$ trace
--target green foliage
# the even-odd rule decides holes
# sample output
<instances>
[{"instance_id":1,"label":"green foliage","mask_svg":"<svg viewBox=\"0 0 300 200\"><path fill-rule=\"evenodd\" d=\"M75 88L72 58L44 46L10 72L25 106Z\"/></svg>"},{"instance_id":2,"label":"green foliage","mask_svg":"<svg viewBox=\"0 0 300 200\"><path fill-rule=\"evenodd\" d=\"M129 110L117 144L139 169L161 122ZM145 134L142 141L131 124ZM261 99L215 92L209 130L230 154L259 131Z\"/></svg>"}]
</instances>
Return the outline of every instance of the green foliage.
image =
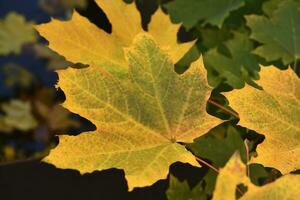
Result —
<instances>
[{"instance_id":1,"label":"green foliage","mask_svg":"<svg viewBox=\"0 0 300 200\"><path fill-rule=\"evenodd\" d=\"M226 50L228 55L221 53L222 49L214 48L210 50L204 54L204 63L206 68L207 68L209 80L210 85L216 87L223 81L229 85L233 86L236 88L241 88L245 86L245 82L252 85L256 85L253 80L257 80L259 77L258 72L260 68L258 61L255 55L252 54L254 47L253 41L249 40L247 33L233 32L234 38L224 42L223 46Z\"/></svg>"},{"instance_id":2,"label":"green foliage","mask_svg":"<svg viewBox=\"0 0 300 200\"><path fill-rule=\"evenodd\" d=\"M210 84L214 87L225 83L234 88L241 89L246 83L255 87L260 88L254 81L258 79L259 64L274 64L281 68L280 62L282 61L286 66L290 65L297 66L299 58L298 45L298 24L293 22L299 21L299 2L292 0L278 1L274 0L270 1L242 1L238 7L227 12L217 12L219 17L226 13L221 24L211 23L210 15L202 16L212 8L216 10L219 9L224 9L220 3L209 1L209 5L203 6L206 1L183 1L177 0L164 5L169 13L172 20L177 23L182 23L187 29L191 29L192 34L199 38L194 48L199 50L199 54L195 53L196 51L189 52L184 59L175 65L182 69L187 69L190 63L194 61L196 56L198 56L202 53L205 60L205 66L208 71L208 79ZM264 17L263 14L267 15L271 18ZM228 3L235 3L231 1L225 1ZM225 10L231 8L229 5ZM190 11L185 14L185 10ZM201 16L201 20L197 18Z\"/></svg>"},{"instance_id":3,"label":"green foliage","mask_svg":"<svg viewBox=\"0 0 300 200\"><path fill-rule=\"evenodd\" d=\"M269 18L261 16L257 16L253 15L247 17L247 24L252 30L251 37L261 43L263 44L255 49L254 53L264 58L268 61L275 61L281 59L285 65L293 64L299 61L300 55L300 40L299 36L300 32L300 11L299 13L300 6L300 2L296 2L293 0L285 1L279 5L277 10L273 12L272 16Z\"/></svg>"},{"instance_id":4,"label":"green foliage","mask_svg":"<svg viewBox=\"0 0 300 200\"><path fill-rule=\"evenodd\" d=\"M273 12L277 10L280 4L281 3L286 1L278 0L270 0L264 3L262 8L265 14L269 16L270 17L272 17Z\"/></svg>"},{"instance_id":5,"label":"green foliage","mask_svg":"<svg viewBox=\"0 0 300 200\"><path fill-rule=\"evenodd\" d=\"M186 181L181 182L175 177L171 175L170 176L169 180L170 180L169 184L170 184L168 189L166 192L167 198L170 200L182 200L186 199L195 200L206 200L207 198L202 188L201 183L200 183L197 185L192 189L191 189Z\"/></svg>"},{"instance_id":6,"label":"green foliage","mask_svg":"<svg viewBox=\"0 0 300 200\"><path fill-rule=\"evenodd\" d=\"M216 168L223 167L227 162L231 156L236 150L240 151L243 158L244 162L246 162L246 157L244 143L242 138L240 134L236 128L228 124L224 124L226 125L219 126L212 130L207 134L195 139L194 142L186 146L197 156L206 159L210 160Z\"/></svg>"},{"instance_id":7,"label":"green foliage","mask_svg":"<svg viewBox=\"0 0 300 200\"><path fill-rule=\"evenodd\" d=\"M224 21L231 11L235 10L244 5L244 0L176 0L171 2L165 6L170 14L174 22L177 23L182 22L184 26L188 29L192 28L194 26L199 22L203 22L203 25L209 24L214 25L221 27Z\"/></svg>"}]
</instances>

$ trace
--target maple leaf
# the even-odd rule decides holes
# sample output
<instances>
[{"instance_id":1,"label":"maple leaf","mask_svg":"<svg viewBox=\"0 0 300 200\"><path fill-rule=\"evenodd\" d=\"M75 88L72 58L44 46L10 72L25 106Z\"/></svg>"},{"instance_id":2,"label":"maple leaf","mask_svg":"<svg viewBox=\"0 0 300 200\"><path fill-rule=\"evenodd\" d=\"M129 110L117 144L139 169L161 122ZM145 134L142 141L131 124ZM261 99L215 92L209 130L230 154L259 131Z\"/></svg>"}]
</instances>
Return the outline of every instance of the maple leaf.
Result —
<instances>
[{"instance_id":1,"label":"maple leaf","mask_svg":"<svg viewBox=\"0 0 300 200\"><path fill-rule=\"evenodd\" d=\"M295 200L299 199L300 193L300 175L286 175L278 179L274 182L265 185L261 187L255 186L248 178L246 174L246 166L242 162L238 153L235 153L228 162L224 168L220 169L220 173L217 179L216 188L213 196L213 200L233 200L237 198L235 198L236 188L238 184L243 183L247 185L248 189L244 196L239 199L244 200L252 200L259 199L263 200L284 199L290 197L287 199Z\"/></svg>"},{"instance_id":2,"label":"maple leaf","mask_svg":"<svg viewBox=\"0 0 300 200\"><path fill-rule=\"evenodd\" d=\"M120 80L103 68L93 65L88 68L78 70L70 68L64 71L59 71L60 80L58 84L66 94L66 99L64 106L74 112L88 119L96 125L97 131L79 135L75 137L69 136L60 137L60 143L45 160L56 165L57 167L78 169L82 173L111 168L117 168L124 169L130 190L136 186L143 186L151 184L167 175L169 165L177 161L186 162L194 165L198 165L193 155L177 142L191 142L193 138L204 133L222 121L214 117L210 116L205 112L206 102L211 90L207 83L205 70L200 59L182 76L175 73L173 64L166 53L155 42L153 37L146 33L142 33L137 35L131 47L126 50L128 65L128 78Z\"/></svg>"},{"instance_id":3,"label":"maple leaf","mask_svg":"<svg viewBox=\"0 0 300 200\"><path fill-rule=\"evenodd\" d=\"M37 57L44 59L48 61L47 66L48 69L53 70L58 70L68 68L66 67L81 68L88 67L88 65L86 65L79 63L72 63L68 61L62 56L53 51L46 46L44 45L37 44L33 46Z\"/></svg>"},{"instance_id":4,"label":"maple leaf","mask_svg":"<svg viewBox=\"0 0 300 200\"><path fill-rule=\"evenodd\" d=\"M227 56L220 53L217 48L212 49L205 53L204 58L204 62L208 72L209 80L210 85L217 86L223 81L228 84L235 88L240 88L244 87L246 81L249 84L255 85L252 79L258 79L258 72L260 68L255 55L251 54L251 52L254 48L254 44L248 39L248 35L244 33L234 32L234 38L229 40L224 43L230 53L230 56Z\"/></svg>"},{"instance_id":5,"label":"maple leaf","mask_svg":"<svg viewBox=\"0 0 300 200\"><path fill-rule=\"evenodd\" d=\"M176 161L187 162L194 165L198 165L192 154L175 141L190 142L195 137L201 135L221 121L205 113L205 105L211 89L207 84L205 76L206 74L201 61L195 62L190 71L182 76L175 74L173 63L178 61L194 43L178 44L176 35L180 25L173 25L162 11L157 11L152 17L148 33L142 30L139 14L134 5L128 5L121 1L98 0L98 4L105 12L113 26L113 30L111 35L98 28L75 12L71 20L67 22L62 22L55 20L48 24L37 26L38 31L48 40L51 49L61 54L69 60L76 63L78 62L90 65L88 69L59 71L59 81L58 86L62 88L66 95L65 107L87 118L97 126L97 131L81 135L76 137L64 136L60 138L60 144L45 160L62 168L74 168L83 173L115 167L125 170L129 188L148 185L166 176L170 164Z\"/></svg>"},{"instance_id":6,"label":"maple leaf","mask_svg":"<svg viewBox=\"0 0 300 200\"><path fill-rule=\"evenodd\" d=\"M276 11L279 7L279 5L283 2L285 1L279 0L271 0L266 2L265 2L262 7L262 8L264 12L265 13L270 17L272 17L274 11Z\"/></svg>"},{"instance_id":7,"label":"maple leaf","mask_svg":"<svg viewBox=\"0 0 300 200\"><path fill-rule=\"evenodd\" d=\"M189 29L196 25L199 21L204 20L204 24L209 23L216 26L221 27L224 21L231 11L238 9L244 5L244 0L176 0L169 3L165 6L170 14L173 21L177 23L182 22L185 27Z\"/></svg>"},{"instance_id":8,"label":"maple leaf","mask_svg":"<svg viewBox=\"0 0 300 200\"><path fill-rule=\"evenodd\" d=\"M64 57L69 61L75 63L81 63L89 65L97 65L105 68L112 73L117 73L121 78L127 71L127 64L125 59L124 48L131 45L134 37L140 32L144 32L141 26L141 20L140 15L134 4L127 4L120 0L97 0L96 2L104 11L113 27L111 35L99 28L80 15L75 10L71 20L64 22L54 19L49 23L36 26L39 33L49 41L49 47ZM152 17L148 29L148 33L152 35L158 43L161 48L168 51L171 59L175 63L193 46L194 42L178 44L177 39L177 33L180 25L175 25L170 22L168 16L164 14L160 9Z\"/></svg>"},{"instance_id":9,"label":"maple leaf","mask_svg":"<svg viewBox=\"0 0 300 200\"><path fill-rule=\"evenodd\" d=\"M191 189L186 181L180 182L177 178L172 175L170 175L169 186L168 191L167 189L166 194L168 198L168 200L183 200L187 199L192 200L205 200L208 198L202 188L201 182L196 185L193 189Z\"/></svg>"},{"instance_id":10,"label":"maple leaf","mask_svg":"<svg viewBox=\"0 0 300 200\"><path fill-rule=\"evenodd\" d=\"M24 17L23 16L13 12L12 12L6 16L5 19L0 21L0 55L7 55L11 53L20 53L21 49L24 44L31 43L35 42L37 38L36 35L35 31L32 25L34 24L27 22L26 22Z\"/></svg>"},{"instance_id":11,"label":"maple leaf","mask_svg":"<svg viewBox=\"0 0 300 200\"><path fill-rule=\"evenodd\" d=\"M187 145L187 148L190 149L193 154L202 159L209 160L211 165L216 169L219 169L220 167L224 167L234 152L238 150L241 153L243 161L246 161L246 156L244 143L238 130L234 127L230 125L223 125L215 127L206 134L195 139L193 143ZM217 176L217 172L211 169L204 177L203 179L205 183L205 192L210 195L211 195L215 187L215 184Z\"/></svg>"},{"instance_id":12,"label":"maple leaf","mask_svg":"<svg viewBox=\"0 0 300 200\"><path fill-rule=\"evenodd\" d=\"M300 33L300 26L298 22L300 21L300 3L292 0L288 0L281 3L278 9L274 11L269 20L267 17L259 16L252 15L247 17L247 25L251 28L252 32L251 37L256 40L263 44L260 46L253 52L269 61L275 61L281 58L284 64L290 64L299 60L300 56L300 40L298 36Z\"/></svg>"},{"instance_id":13,"label":"maple leaf","mask_svg":"<svg viewBox=\"0 0 300 200\"><path fill-rule=\"evenodd\" d=\"M224 166L230 158L233 153L238 149L241 153L244 161L246 160L245 155L245 150L244 143L237 129L231 126L226 127L220 126L212 130L207 134L195 139L193 143L189 144L188 143L188 147L196 156L210 160L214 166L214 167L219 168ZM224 138L220 137L220 133L224 132Z\"/></svg>"},{"instance_id":14,"label":"maple leaf","mask_svg":"<svg viewBox=\"0 0 300 200\"><path fill-rule=\"evenodd\" d=\"M263 87L263 90L259 90L247 85L243 90L235 90L225 94L229 101L231 106L239 113L240 119L239 124L253 130L265 135L265 141L257 147L258 157L253 159L253 162L263 163L266 166L274 167L285 173L300 168L300 105L300 81L296 74L290 69L285 71L281 71L274 67L264 67L260 73L261 78L257 83Z\"/></svg>"}]
</instances>

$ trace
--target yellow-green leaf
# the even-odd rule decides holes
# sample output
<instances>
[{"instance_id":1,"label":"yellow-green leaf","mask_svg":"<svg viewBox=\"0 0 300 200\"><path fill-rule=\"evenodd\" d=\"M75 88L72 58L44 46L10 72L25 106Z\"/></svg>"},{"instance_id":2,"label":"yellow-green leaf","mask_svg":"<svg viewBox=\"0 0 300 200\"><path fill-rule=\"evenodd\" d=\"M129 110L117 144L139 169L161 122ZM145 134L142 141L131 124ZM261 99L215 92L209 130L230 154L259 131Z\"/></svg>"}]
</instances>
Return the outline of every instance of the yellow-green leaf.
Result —
<instances>
[{"instance_id":1,"label":"yellow-green leaf","mask_svg":"<svg viewBox=\"0 0 300 200\"><path fill-rule=\"evenodd\" d=\"M298 200L300 195L300 175L294 175L290 174L282 177L271 183L265 185L261 187L252 184L246 174L246 166L242 162L238 153L235 153L228 162L224 168L220 169L220 173L218 176L216 186L213 197L213 200L233 200L237 198L235 196L237 185L242 183L247 186L247 192L239 199L244 200L278 200L285 199L294 200ZM240 193L242 193L240 189Z\"/></svg>"},{"instance_id":2,"label":"yellow-green leaf","mask_svg":"<svg viewBox=\"0 0 300 200\"><path fill-rule=\"evenodd\" d=\"M35 31L32 25L32 23L26 22L24 17L16 13L13 12L9 14L4 18L5 19L0 21L0 55L6 55L12 53L20 53L21 49L24 44L31 43L35 42L37 38L36 35Z\"/></svg>"},{"instance_id":3,"label":"yellow-green leaf","mask_svg":"<svg viewBox=\"0 0 300 200\"><path fill-rule=\"evenodd\" d=\"M1 109L3 110L5 114L4 116L0 118L1 124L5 124L4 129L4 130L0 127L1 131L10 130L17 129L23 131L28 131L37 127L38 123L34 117L31 111L31 106L29 102L24 102L20 100L12 100L8 103L4 103L1 105Z\"/></svg>"},{"instance_id":4,"label":"yellow-green leaf","mask_svg":"<svg viewBox=\"0 0 300 200\"><path fill-rule=\"evenodd\" d=\"M238 184L243 182L247 177L246 176L246 167L241 160L240 155L240 154L236 152L232 156L225 166L224 168L220 169L220 173L218 176L213 196L213 200L232 200L236 199L235 194L236 188Z\"/></svg>"},{"instance_id":5,"label":"yellow-green leaf","mask_svg":"<svg viewBox=\"0 0 300 200\"><path fill-rule=\"evenodd\" d=\"M253 186L241 199L242 200L258 200L256 199L263 200L280 200L284 199L293 200L299 200L300 194L300 175L294 175L291 174L283 176L274 182L266 185L262 187Z\"/></svg>"},{"instance_id":6,"label":"yellow-green leaf","mask_svg":"<svg viewBox=\"0 0 300 200\"><path fill-rule=\"evenodd\" d=\"M60 143L45 160L61 168L70 168L77 169L82 173L111 168L124 169L128 183L129 188L149 185L167 176L169 165L177 161L198 165L193 155L184 148L186 147L176 142L191 142L193 138L203 134L222 121L211 116L206 113L206 101L209 97L211 89L208 85L202 59L195 62L185 74L179 75L175 73L173 64L167 53L159 48L153 37L146 33L137 34L131 47L126 50L126 54L128 65L128 78L120 80L115 75L96 65L83 69L70 69L59 71L60 80L58 86L62 88L66 95L65 107L78 114L88 119L96 125L97 131L85 133L75 137L69 136L60 136Z\"/></svg>"},{"instance_id":7,"label":"yellow-green leaf","mask_svg":"<svg viewBox=\"0 0 300 200\"><path fill-rule=\"evenodd\" d=\"M96 0L97 4L103 9L112 24L112 34L107 33L80 15L75 11L71 20L65 22L53 19L50 23L37 26L36 27L40 34L48 40L50 48L63 56L69 61L76 63L81 63L91 65L98 65L112 72L123 75L127 70L127 66L124 52L124 48L130 46L135 36L139 33L144 32L141 26L141 18L139 13L134 4L127 4L120 0ZM176 63L190 48L195 42L191 42L182 44L177 44L177 33L180 25L175 25L171 23L168 17L159 9L152 17L148 33L152 35L158 43L161 48L167 50L173 62Z\"/></svg>"},{"instance_id":8,"label":"yellow-green leaf","mask_svg":"<svg viewBox=\"0 0 300 200\"><path fill-rule=\"evenodd\" d=\"M172 175L170 175L169 182L169 187L167 191L166 190L166 195L168 199L169 200L206 200L207 198L206 194L202 187L202 182L198 183L193 189L190 189L189 185L186 180L182 182Z\"/></svg>"},{"instance_id":9,"label":"yellow-green leaf","mask_svg":"<svg viewBox=\"0 0 300 200\"><path fill-rule=\"evenodd\" d=\"M229 101L231 106L239 113L240 119L239 124L253 130L265 135L265 141L257 147L258 157L251 160L265 165L279 169L281 172L286 173L300 168L300 81L296 74L290 69L285 71L281 71L274 67L263 67L261 73L260 72L261 78L257 83L263 87L263 90L259 90L247 85L243 90L235 90L225 94Z\"/></svg>"}]
</instances>

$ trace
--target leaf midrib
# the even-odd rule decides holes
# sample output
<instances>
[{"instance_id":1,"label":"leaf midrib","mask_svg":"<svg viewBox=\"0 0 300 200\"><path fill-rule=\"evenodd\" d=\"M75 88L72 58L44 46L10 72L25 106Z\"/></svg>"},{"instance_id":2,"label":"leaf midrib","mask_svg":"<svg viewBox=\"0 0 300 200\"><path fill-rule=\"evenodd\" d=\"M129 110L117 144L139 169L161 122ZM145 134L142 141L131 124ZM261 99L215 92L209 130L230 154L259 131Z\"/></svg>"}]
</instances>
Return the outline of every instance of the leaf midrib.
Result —
<instances>
[{"instance_id":1,"label":"leaf midrib","mask_svg":"<svg viewBox=\"0 0 300 200\"><path fill-rule=\"evenodd\" d=\"M136 125L146 130L155 135L157 135L161 136L161 138L165 140L166 138L169 142L170 140L170 139L159 133L146 126L130 116L125 114L121 111L116 108L112 105L100 99L92 93L80 86L76 81L71 79L66 76L65 78L69 81L71 82L84 92L86 93L98 101L102 104L106 105L107 106L117 113L119 114L126 119L132 122ZM74 70L76 69L71 69Z\"/></svg>"},{"instance_id":2,"label":"leaf midrib","mask_svg":"<svg viewBox=\"0 0 300 200\"><path fill-rule=\"evenodd\" d=\"M151 149L155 149L156 148L165 146L160 152L166 148L174 144L174 143L169 142L171 143L168 144L168 143L156 145L150 146L143 146L143 148L135 148L130 150L124 149L123 149L119 151L113 151L107 152L109 151L94 153L96 154L89 154L82 156L76 156L76 160L78 157L78 159L82 158L91 157L102 155L116 154L121 153L126 153L142 151L146 151ZM74 160L74 158L71 159Z\"/></svg>"}]
</instances>

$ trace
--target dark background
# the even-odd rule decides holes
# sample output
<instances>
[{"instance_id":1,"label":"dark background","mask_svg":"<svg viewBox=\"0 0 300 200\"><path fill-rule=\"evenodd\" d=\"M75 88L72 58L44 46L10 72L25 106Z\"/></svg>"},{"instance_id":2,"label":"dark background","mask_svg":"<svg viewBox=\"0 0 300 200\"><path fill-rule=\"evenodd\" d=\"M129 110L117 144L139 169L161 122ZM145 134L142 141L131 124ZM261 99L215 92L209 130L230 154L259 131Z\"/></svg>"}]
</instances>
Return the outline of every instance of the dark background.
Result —
<instances>
[{"instance_id":1,"label":"dark background","mask_svg":"<svg viewBox=\"0 0 300 200\"><path fill-rule=\"evenodd\" d=\"M57 200L76 199L82 199L86 200L95 199L166 199L165 192L168 186L168 180L161 180L149 187L136 189L129 193L123 170L113 169L98 171L88 174L80 175L79 171L71 170L63 170L37 160L29 160L12 164L0 165L0 200L11 200L28 199L32 200L41 199ZM45 61L38 60L31 52L24 52L20 55L14 56L0 57L0 67L4 64L10 62L19 63L39 78L43 85L53 87L57 80L57 75L53 72L47 70ZM38 23L44 23L50 21L50 16L39 7L38 0L0 0L0 18L3 18L8 12L14 11L25 16L27 20L34 21ZM170 166L170 172L181 180L186 179L192 187L199 181L208 169L206 167L199 169L186 164L176 163ZM108 32L111 32L112 27L102 10L91 0L86 10L77 10L98 26ZM143 26L145 30L152 14L158 6L154 1L145 1L137 1L138 7L143 13ZM15 91L5 88L2 83L3 77L0 73L0 98L3 99L11 97L15 95Z\"/></svg>"}]
</instances>

